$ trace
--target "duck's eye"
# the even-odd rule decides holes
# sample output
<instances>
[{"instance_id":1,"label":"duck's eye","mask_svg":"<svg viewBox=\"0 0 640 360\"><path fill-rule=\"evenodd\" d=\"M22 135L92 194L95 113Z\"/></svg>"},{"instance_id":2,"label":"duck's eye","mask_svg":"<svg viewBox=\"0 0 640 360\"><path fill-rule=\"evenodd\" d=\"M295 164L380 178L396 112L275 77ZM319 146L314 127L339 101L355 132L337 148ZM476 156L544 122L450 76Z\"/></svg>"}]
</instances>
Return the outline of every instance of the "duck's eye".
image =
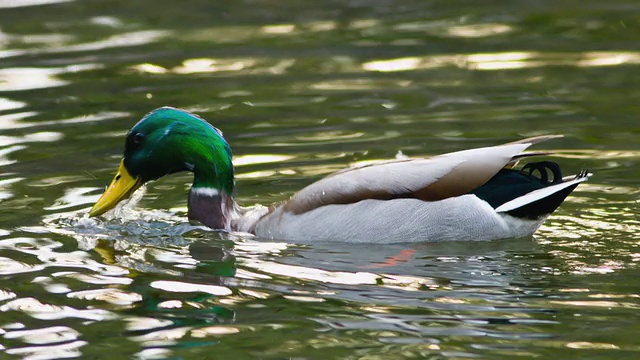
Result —
<instances>
[{"instance_id":1,"label":"duck's eye","mask_svg":"<svg viewBox=\"0 0 640 360\"><path fill-rule=\"evenodd\" d=\"M144 138L144 134L140 133L136 133L133 137L133 143L137 145L141 144L143 142Z\"/></svg>"}]
</instances>

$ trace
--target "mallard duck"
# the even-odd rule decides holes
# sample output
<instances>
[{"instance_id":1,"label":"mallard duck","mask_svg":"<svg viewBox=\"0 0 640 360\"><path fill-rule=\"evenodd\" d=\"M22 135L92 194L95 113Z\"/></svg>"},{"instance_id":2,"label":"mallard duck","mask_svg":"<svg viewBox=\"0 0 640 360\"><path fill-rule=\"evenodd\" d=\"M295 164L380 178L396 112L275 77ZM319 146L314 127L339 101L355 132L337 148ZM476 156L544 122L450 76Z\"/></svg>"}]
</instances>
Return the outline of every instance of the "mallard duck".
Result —
<instances>
[{"instance_id":1,"label":"mallard duck","mask_svg":"<svg viewBox=\"0 0 640 360\"><path fill-rule=\"evenodd\" d=\"M501 145L454 152L428 158L398 159L345 169L334 173L304 188L283 203L270 207L242 208L233 200L234 174L231 148L224 138L222 132L195 114L171 107L161 107L144 116L127 134L123 158L114 179L90 211L89 216L98 216L113 208L145 183L176 172L189 171L195 175L188 199L188 218L214 229L254 233L257 238L298 241L328 240L379 243L458 240L486 240L531 236L551 213L557 208L579 183L586 181L591 174L583 171L573 176L563 177L557 163L549 161L531 162L518 169L514 167L521 159L549 153L524 151L534 144L560 136L552 135L529 138Z\"/></svg>"}]
</instances>

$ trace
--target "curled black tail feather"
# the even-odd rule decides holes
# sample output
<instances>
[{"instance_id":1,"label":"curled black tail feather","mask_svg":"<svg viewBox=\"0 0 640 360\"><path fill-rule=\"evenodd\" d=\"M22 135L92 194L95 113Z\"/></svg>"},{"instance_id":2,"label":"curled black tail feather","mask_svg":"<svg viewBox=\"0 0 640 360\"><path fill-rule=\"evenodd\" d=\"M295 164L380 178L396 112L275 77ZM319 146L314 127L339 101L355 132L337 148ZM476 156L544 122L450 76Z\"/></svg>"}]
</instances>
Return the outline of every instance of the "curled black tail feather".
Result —
<instances>
[{"instance_id":1,"label":"curled black tail feather","mask_svg":"<svg viewBox=\"0 0 640 360\"><path fill-rule=\"evenodd\" d=\"M526 174L526 170L530 170L528 172L529 177L533 177L534 172L538 171L540 175L540 181L546 184L557 184L562 182L562 174L559 166L557 163L550 161L542 161L536 162L529 163L524 166L521 171ZM553 179L549 180L549 170L551 173Z\"/></svg>"},{"instance_id":2,"label":"curled black tail feather","mask_svg":"<svg viewBox=\"0 0 640 360\"><path fill-rule=\"evenodd\" d=\"M495 209L508 202L537 190L563 183L562 173L558 164L551 161L541 161L526 164L521 170L503 169L485 184L469 193L487 202ZM505 212L510 215L519 218L536 219L551 214L576 187L579 183L576 183L540 199ZM589 176L588 171L582 171L576 175L576 179Z\"/></svg>"}]
</instances>

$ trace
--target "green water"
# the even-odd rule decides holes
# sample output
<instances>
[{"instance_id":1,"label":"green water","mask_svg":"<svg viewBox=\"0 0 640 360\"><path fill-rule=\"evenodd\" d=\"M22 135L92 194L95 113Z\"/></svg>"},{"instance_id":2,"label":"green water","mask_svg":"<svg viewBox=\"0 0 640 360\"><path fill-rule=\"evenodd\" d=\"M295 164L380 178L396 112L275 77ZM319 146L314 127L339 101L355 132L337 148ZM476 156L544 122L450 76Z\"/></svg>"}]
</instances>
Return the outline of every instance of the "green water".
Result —
<instances>
[{"instance_id":1,"label":"green water","mask_svg":"<svg viewBox=\"0 0 640 360\"><path fill-rule=\"evenodd\" d=\"M456 358L629 359L640 355L640 232L638 179L640 175L640 4L636 1L272 1L179 1L0 0L0 358L168 359L241 358L349 359ZM376 245L272 243L190 227L185 221L188 175L176 175L150 184L141 202L111 218L87 219L87 211L113 176L121 155L124 133L145 113L164 104L195 111L223 130L235 153L238 200L243 204L279 202L321 176L357 162L394 157L398 153L422 156L515 140L525 136L561 133L567 137L537 147L552 152L567 174L587 169L596 174L574 192L533 238L493 242Z\"/></svg>"}]
</instances>

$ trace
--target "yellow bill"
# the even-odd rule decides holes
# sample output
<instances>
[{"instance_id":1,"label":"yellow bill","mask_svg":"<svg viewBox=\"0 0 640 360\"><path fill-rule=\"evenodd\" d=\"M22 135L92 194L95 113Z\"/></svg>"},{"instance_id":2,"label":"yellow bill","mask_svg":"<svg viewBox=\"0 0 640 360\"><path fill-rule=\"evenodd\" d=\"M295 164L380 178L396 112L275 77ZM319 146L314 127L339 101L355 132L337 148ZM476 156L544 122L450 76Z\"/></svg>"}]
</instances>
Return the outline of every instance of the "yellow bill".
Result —
<instances>
[{"instance_id":1,"label":"yellow bill","mask_svg":"<svg viewBox=\"0 0 640 360\"><path fill-rule=\"evenodd\" d=\"M114 178L106 190L94 205L90 211L88 216L92 217L100 215L114 208L118 203L127 198L142 185L142 181L138 178L133 178L126 169L122 160Z\"/></svg>"}]
</instances>

